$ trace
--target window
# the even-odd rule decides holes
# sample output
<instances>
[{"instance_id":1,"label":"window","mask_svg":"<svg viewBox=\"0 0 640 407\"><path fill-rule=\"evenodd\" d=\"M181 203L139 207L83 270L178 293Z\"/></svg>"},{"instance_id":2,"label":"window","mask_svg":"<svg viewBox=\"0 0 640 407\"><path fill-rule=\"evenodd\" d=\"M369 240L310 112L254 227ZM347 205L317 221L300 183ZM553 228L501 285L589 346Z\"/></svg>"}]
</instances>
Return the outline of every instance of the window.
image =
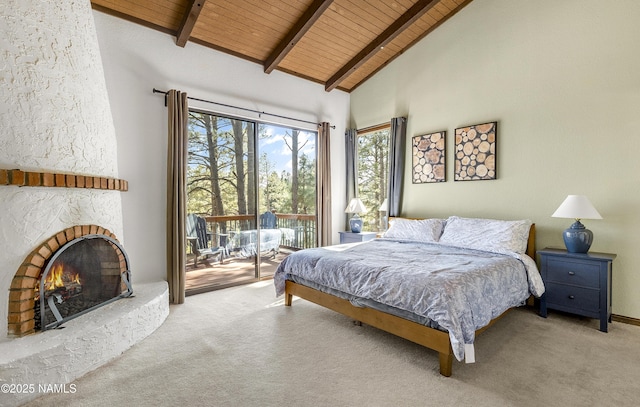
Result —
<instances>
[{"instance_id":1,"label":"window","mask_svg":"<svg viewBox=\"0 0 640 407\"><path fill-rule=\"evenodd\" d=\"M220 250L220 262L211 262L211 268L198 262L198 247L188 252L187 270L199 273L187 273L187 293L205 291L205 287L220 287L239 282L246 282L271 276L282 259L292 251L317 246L316 185L316 146L317 132L254 121L217 115L207 112L192 110L189 115L189 131L187 177L187 212L198 216L206 222L206 241L197 244ZM202 282L196 284L196 275Z\"/></svg>"},{"instance_id":2,"label":"window","mask_svg":"<svg viewBox=\"0 0 640 407\"><path fill-rule=\"evenodd\" d=\"M386 124L358 132L357 139L357 193L367 209L365 213L360 215L363 220L363 230L370 231L381 231L386 229L386 210L382 211L386 199L388 182L390 125Z\"/></svg>"}]
</instances>

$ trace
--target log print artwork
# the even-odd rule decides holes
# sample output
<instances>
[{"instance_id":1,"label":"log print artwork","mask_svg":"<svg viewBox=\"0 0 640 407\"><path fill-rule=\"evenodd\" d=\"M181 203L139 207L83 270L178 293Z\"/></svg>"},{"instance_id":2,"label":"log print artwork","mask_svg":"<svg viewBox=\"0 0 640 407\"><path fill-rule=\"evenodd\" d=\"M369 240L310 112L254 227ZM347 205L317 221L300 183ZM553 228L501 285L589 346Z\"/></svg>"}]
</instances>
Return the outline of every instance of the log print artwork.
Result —
<instances>
[{"instance_id":1,"label":"log print artwork","mask_svg":"<svg viewBox=\"0 0 640 407\"><path fill-rule=\"evenodd\" d=\"M496 144L497 122L492 122L455 129L455 181L478 180L487 180L496 179Z\"/></svg>"},{"instance_id":2,"label":"log print artwork","mask_svg":"<svg viewBox=\"0 0 640 407\"><path fill-rule=\"evenodd\" d=\"M412 144L413 166L413 183L423 183L444 182L446 173L445 168L445 131L444 131L413 137Z\"/></svg>"}]
</instances>

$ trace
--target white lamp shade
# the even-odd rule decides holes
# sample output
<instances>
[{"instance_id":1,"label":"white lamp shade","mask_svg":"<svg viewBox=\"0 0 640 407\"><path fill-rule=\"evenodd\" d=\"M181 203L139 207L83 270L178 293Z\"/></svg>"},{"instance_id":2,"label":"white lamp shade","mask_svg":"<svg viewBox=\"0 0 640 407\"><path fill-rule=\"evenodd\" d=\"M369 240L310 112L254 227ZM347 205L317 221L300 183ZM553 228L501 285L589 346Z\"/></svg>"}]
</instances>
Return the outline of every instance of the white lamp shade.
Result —
<instances>
[{"instance_id":1,"label":"white lamp shade","mask_svg":"<svg viewBox=\"0 0 640 407\"><path fill-rule=\"evenodd\" d=\"M388 201L386 197L383 202L379 208L379 211L385 211L385 213L388 209Z\"/></svg>"},{"instance_id":2,"label":"white lamp shade","mask_svg":"<svg viewBox=\"0 0 640 407\"><path fill-rule=\"evenodd\" d=\"M591 203L585 195L568 195L567 197L552 215L551 217L581 219L602 219L602 217Z\"/></svg>"},{"instance_id":3,"label":"white lamp shade","mask_svg":"<svg viewBox=\"0 0 640 407\"><path fill-rule=\"evenodd\" d=\"M349 204L345 210L345 213L356 213L354 214L366 212L367 210L362 201L358 198L353 198L349 203Z\"/></svg>"}]
</instances>

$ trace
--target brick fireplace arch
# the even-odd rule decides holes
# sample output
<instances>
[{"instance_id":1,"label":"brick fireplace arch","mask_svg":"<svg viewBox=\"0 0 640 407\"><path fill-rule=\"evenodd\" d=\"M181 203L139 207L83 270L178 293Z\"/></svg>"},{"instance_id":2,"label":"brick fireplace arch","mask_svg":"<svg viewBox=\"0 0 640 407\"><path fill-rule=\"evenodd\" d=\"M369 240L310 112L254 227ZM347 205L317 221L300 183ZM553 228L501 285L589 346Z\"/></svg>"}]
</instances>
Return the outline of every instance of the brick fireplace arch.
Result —
<instances>
[{"instance_id":1,"label":"brick fireplace arch","mask_svg":"<svg viewBox=\"0 0 640 407\"><path fill-rule=\"evenodd\" d=\"M8 335L16 337L26 336L35 332L35 305L36 287L49 258L61 247L67 243L86 235L104 235L119 243L115 235L105 228L95 225L81 225L67 228L51 237L29 254L17 271L11 283L9 295ZM118 254L120 273L126 271L127 265L125 255L113 243L108 242Z\"/></svg>"}]
</instances>

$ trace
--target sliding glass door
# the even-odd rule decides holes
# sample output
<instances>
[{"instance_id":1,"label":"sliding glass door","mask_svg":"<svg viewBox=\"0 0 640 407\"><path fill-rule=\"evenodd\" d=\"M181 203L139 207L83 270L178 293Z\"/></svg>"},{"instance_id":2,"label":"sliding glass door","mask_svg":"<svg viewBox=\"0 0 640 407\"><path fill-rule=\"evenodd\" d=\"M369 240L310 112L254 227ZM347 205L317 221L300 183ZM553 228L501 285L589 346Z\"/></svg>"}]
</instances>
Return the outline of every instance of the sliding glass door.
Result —
<instances>
[{"instance_id":1,"label":"sliding glass door","mask_svg":"<svg viewBox=\"0 0 640 407\"><path fill-rule=\"evenodd\" d=\"M262 277L272 276L282 258L292 251L317 246L316 199L316 132L312 132L269 124L259 124L258 192L262 247L261 251L268 254L274 247L274 241L279 239L280 243L277 249L282 256L262 256L260 271Z\"/></svg>"},{"instance_id":2,"label":"sliding glass door","mask_svg":"<svg viewBox=\"0 0 640 407\"><path fill-rule=\"evenodd\" d=\"M189 243L187 258L187 295L271 277L280 262L290 252L304 247L316 247L315 169L316 133L307 131L221 116L199 111L190 111L187 175L187 210L190 215L186 224ZM199 219L207 228L200 238L189 236L194 219Z\"/></svg>"}]
</instances>

